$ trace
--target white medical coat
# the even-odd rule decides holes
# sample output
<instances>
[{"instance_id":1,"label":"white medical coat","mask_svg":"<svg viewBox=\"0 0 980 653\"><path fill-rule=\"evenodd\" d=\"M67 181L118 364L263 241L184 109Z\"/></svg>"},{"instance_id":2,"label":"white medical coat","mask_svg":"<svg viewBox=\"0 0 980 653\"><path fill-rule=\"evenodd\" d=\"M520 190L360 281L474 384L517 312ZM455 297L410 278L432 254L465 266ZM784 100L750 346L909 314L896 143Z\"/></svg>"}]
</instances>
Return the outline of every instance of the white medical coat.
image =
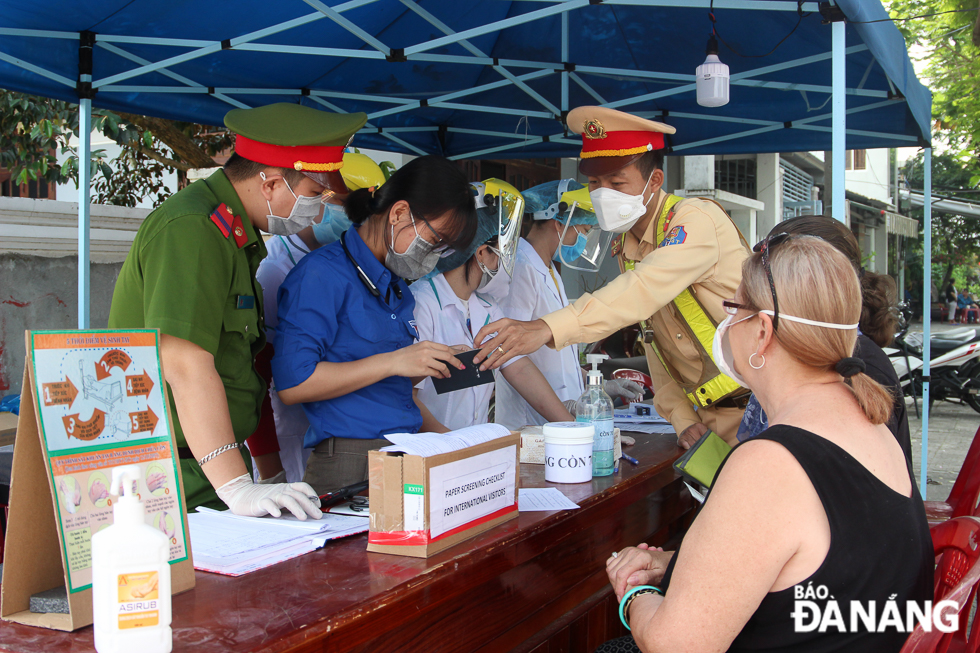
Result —
<instances>
[{"instance_id":1,"label":"white medical coat","mask_svg":"<svg viewBox=\"0 0 980 653\"><path fill-rule=\"evenodd\" d=\"M470 326L466 324L466 307L463 300L456 295L443 274L439 274L434 277L417 281L410 286L416 300L415 315L420 341L431 341L451 346L464 345L468 348L474 348L473 337L483 326L505 317L493 299L475 292L465 304L469 306ZM494 390L494 384L486 384L442 394L436 393L431 378L427 378L416 386L419 390L419 399L439 422L451 430L488 422L488 406ZM496 375L499 384L503 380L503 374L487 372ZM506 367L522 357L516 357L503 366Z\"/></svg>"},{"instance_id":2,"label":"white medical coat","mask_svg":"<svg viewBox=\"0 0 980 653\"><path fill-rule=\"evenodd\" d=\"M569 305L562 280L557 270L551 270L528 241L522 238L519 242L517 259L510 288L500 307L506 317L523 321L535 320ZM538 367L560 400L578 399L584 390L584 386L577 345L573 344L557 352L546 345L527 357ZM521 395L502 377L498 377L495 416L495 422L503 425L512 430L517 430L526 425L543 425L547 420L527 403Z\"/></svg>"}]
</instances>

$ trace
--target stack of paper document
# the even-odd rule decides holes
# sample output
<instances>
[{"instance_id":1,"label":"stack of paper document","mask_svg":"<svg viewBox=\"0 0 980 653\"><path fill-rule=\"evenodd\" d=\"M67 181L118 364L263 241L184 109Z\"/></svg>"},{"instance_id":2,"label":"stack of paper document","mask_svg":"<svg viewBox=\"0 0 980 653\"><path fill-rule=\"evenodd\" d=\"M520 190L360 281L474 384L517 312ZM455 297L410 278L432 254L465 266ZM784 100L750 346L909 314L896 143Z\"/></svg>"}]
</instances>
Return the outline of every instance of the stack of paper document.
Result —
<instances>
[{"instance_id":1,"label":"stack of paper document","mask_svg":"<svg viewBox=\"0 0 980 653\"><path fill-rule=\"evenodd\" d=\"M630 411L624 411L620 410L614 411L614 425L624 431L630 431L650 434L667 433L674 433L674 429L666 419L662 417L653 410L651 405L651 415L645 416L639 416Z\"/></svg>"},{"instance_id":2,"label":"stack of paper document","mask_svg":"<svg viewBox=\"0 0 980 653\"><path fill-rule=\"evenodd\" d=\"M506 427L496 424L481 424L441 434L437 433L423 433L411 434L405 433L384 435L386 439L394 443L380 450L388 452L399 452L426 457L455 451L487 442L509 435L510 431Z\"/></svg>"},{"instance_id":3,"label":"stack of paper document","mask_svg":"<svg viewBox=\"0 0 980 653\"><path fill-rule=\"evenodd\" d=\"M298 556L320 548L329 540L368 531L368 520L362 517L332 514L324 514L322 519L301 521L289 514L281 518L235 516L229 511L221 512L199 507L196 512L187 514L195 569L232 576L239 576Z\"/></svg>"}]
</instances>

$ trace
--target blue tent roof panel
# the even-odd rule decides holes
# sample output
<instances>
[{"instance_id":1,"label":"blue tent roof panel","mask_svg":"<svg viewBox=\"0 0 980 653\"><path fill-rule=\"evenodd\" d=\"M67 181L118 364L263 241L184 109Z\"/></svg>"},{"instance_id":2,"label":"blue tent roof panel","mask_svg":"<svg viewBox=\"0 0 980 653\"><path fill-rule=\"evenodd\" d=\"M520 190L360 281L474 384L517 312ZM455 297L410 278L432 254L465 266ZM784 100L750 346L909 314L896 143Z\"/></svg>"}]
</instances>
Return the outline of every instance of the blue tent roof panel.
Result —
<instances>
[{"instance_id":1,"label":"blue tent roof panel","mask_svg":"<svg viewBox=\"0 0 980 653\"><path fill-rule=\"evenodd\" d=\"M370 124L355 138L354 145L415 153L434 152L456 157L576 156L578 136L566 134L562 119L568 109L585 104L605 104L665 121L678 128L669 145L686 154L829 149L830 29L809 1L799 15L796 0L715 0L717 30L726 43L719 54L732 73L730 104L708 110L695 103L694 70L702 61L709 29L708 0L675 6L665 0L609 0L597 6L582 0L452 2L445 0L282 1L271 7L251 0L209 2L133 0L96 0L81 4L66 0L49 0L43 13L26 6L9 7L0 20L0 87L71 101L78 100L79 32L96 33L93 60L94 105L109 109L218 125L229 108L287 101L331 110L368 112ZM915 145L928 136L930 96L914 76L901 35L888 21L847 25L848 148ZM840 0L839 4L850 21L869 21L887 17L879 2Z\"/></svg>"}]
</instances>

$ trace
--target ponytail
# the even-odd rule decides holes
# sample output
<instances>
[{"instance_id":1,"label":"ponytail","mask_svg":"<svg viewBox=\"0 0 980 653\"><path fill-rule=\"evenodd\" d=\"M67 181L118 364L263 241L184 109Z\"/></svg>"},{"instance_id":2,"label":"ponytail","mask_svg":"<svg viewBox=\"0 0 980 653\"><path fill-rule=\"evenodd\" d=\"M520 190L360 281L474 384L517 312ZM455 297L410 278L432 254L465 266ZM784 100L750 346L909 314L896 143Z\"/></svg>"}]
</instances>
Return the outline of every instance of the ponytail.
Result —
<instances>
[{"instance_id":1,"label":"ponytail","mask_svg":"<svg viewBox=\"0 0 980 653\"><path fill-rule=\"evenodd\" d=\"M862 372L844 379L844 384L852 393L869 421L874 425L885 424L890 420L894 402L894 397L886 388L866 374Z\"/></svg>"},{"instance_id":2,"label":"ponytail","mask_svg":"<svg viewBox=\"0 0 980 653\"><path fill-rule=\"evenodd\" d=\"M844 378L844 383L854 395L869 421L876 425L886 423L890 418L894 399L885 388L866 374L866 364L863 359L856 357L844 357L835 366L835 370Z\"/></svg>"},{"instance_id":3,"label":"ponytail","mask_svg":"<svg viewBox=\"0 0 980 653\"><path fill-rule=\"evenodd\" d=\"M360 225L364 223L367 219L378 211L378 203L375 197L374 191L367 188L362 188L350 192L347 196L344 207L348 217L352 223Z\"/></svg>"}]
</instances>

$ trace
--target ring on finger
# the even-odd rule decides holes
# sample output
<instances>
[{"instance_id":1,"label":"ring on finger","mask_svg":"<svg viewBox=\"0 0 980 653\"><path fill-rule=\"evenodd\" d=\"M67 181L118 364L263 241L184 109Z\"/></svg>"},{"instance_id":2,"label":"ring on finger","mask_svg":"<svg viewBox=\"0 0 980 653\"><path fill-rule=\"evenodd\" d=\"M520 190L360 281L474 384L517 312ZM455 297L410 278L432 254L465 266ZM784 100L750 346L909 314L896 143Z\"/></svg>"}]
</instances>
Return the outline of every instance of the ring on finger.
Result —
<instances>
[{"instance_id":1,"label":"ring on finger","mask_svg":"<svg viewBox=\"0 0 980 653\"><path fill-rule=\"evenodd\" d=\"M610 557L615 559L616 558L618 557L618 552L616 552L614 551L611 555Z\"/></svg>"},{"instance_id":2,"label":"ring on finger","mask_svg":"<svg viewBox=\"0 0 980 653\"><path fill-rule=\"evenodd\" d=\"M502 347L498 346L497 350L499 351L501 356L506 354L506 352Z\"/></svg>"}]
</instances>

